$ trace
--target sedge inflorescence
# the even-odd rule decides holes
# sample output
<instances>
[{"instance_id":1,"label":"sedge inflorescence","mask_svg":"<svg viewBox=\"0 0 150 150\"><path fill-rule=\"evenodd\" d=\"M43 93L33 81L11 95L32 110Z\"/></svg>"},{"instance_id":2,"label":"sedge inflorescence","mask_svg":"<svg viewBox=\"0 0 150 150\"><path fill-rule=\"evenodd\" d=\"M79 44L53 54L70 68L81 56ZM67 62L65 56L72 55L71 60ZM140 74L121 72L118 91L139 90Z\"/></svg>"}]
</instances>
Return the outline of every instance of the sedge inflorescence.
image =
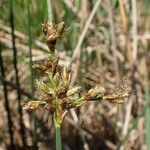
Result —
<instances>
[{"instance_id":1,"label":"sedge inflorescence","mask_svg":"<svg viewBox=\"0 0 150 150\"><path fill-rule=\"evenodd\" d=\"M108 100L112 102L121 103L123 102L123 99L129 95L129 92L125 90L120 92L110 94L106 94L105 88L100 85L96 85L95 87L84 93L82 93L81 88L81 87L76 85L72 87L70 87L71 78L71 74L70 73L67 69L66 67L61 67L58 65L59 59L55 51L55 46L58 38L61 36L65 29L65 25L64 22L60 23L56 25L50 22L46 22L42 24L44 33L46 38L46 42L50 50L50 52L45 59L41 64L35 64L34 67L35 69L40 71L45 75L47 76L48 82L44 82L41 76L41 80L36 80L36 85L42 96L38 99L29 101L24 107L24 109L30 110L34 110L40 108L50 107L53 111L51 112L55 114L55 119L59 125L60 124L61 124L65 116L70 109L78 107L87 102L97 100L97 101Z\"/></svg>"}]
</instances>

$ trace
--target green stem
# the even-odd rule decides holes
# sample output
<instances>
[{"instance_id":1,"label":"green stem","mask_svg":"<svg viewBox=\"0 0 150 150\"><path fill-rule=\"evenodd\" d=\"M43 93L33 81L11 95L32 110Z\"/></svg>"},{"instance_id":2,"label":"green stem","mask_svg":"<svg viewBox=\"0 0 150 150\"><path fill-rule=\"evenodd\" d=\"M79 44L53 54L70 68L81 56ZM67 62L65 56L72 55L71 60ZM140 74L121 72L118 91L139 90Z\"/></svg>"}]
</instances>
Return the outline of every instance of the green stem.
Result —
<instances>
[{"instance_id":1,"label":"green stem","mask_svg":"<svg viewBox=\"0 0 150 150\"><path fill-rule=\"evenodd\" d=\"M47 4L48 16L48 20L51 22L53 22L53 15L52 6L52 2L51 1L53 0L47 0Z\"/></svg>"},{"instance_id":2,"label":"green stem","mask_svg":"<svg viewBox=\"0 0 150 150\"><path fill-rule=\"evenodd\" d=\"M55 147L56 145L56 150L62 150L61 137L61 126L57 121L55 116L54 114L54 119L55 133L55 145L56 143Z\"/></svg>"}]
</instances>

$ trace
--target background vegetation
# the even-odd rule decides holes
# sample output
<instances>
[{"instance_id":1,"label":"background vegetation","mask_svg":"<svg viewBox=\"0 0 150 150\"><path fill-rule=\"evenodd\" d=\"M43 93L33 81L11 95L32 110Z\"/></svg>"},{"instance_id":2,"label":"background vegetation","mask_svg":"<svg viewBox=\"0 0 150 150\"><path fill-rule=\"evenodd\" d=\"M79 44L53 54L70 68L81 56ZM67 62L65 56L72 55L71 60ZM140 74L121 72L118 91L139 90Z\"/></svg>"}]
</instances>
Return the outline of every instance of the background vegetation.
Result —
<instances>
[{"instance_id":1,"label":"background vegetation","mask_svg":"<svg viewBox=\"0 0 150 150\"><path fill-rule=\"evenodd\" d=\"M119 149L132 150L141 150L150 149L150 71L149 67L150 63L150 0L53 0L54 19L56 23L64 21L66 25L66 31L58 42L57 47L57 51L60 58L60 64L69 67L72 72L72 85L79 84L83 86L83 91L98 84L100 84L113 93L122 90L127 87L131 89L130 97L123 105L118 105L106 102L102 103L90 102L75 110L71 110L64 121L62 130L63 146L64 150L114 150ZM0 78L1 82L0 87L0 149L37 149L41 150L54 149L54 132L51 113L48 109L38 111L33 113L22 110L24 104L32 98L37 97L39 93L37 93L34 87L34 82L36 75L31 64L42 61L49 51L45 43L44 35L41 28L41 23L48 19L47 1L35 0L0 0Z\"/></svg>"}]
</instances>

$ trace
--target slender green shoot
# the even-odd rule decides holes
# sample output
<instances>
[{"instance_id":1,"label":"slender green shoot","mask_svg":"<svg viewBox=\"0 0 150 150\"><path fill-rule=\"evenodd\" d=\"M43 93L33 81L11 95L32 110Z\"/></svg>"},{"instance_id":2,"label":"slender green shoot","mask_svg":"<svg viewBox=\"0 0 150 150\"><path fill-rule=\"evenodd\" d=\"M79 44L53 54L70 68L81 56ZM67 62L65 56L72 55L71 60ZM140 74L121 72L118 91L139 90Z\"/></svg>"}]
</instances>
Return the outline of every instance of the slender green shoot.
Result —
<instances>
[{"instance_id":1,"label":"slender green shoot","mask_svg":"<svg viewBox=\"0 0 150 150\"><path fill-rule=\"evenodd\" d=\"M62 150L61 137L61 126L57 121L55 116L54 114L54 119L55 133L55 140L56 144L55 142L56 150Z\"/></svg>"},{"instance_id":2,"label":"slender green shoot","mask_svg":"<svg viewBox=\"0 0 150 150\"><path fill-rule=\"evenodd\" d=\"M51 1L53 0L47 0L47 4L48 16L48 20L51 22L53 22L53 15L52 6L52 2Z\"/></svg>"},{"instance_id":3,"label":"slender green shoot","mask_svg":"<svg viewBox=\"0 0 150 150\"><path fill-rule=\"evenodd\" d=\"M32 58L32 39L31 30L30 26L31 26L30 22L31 18L30 7L30 2L28 2L28 13L27 11L28 15L28 25L27 27L29 39L28 45L29 43L29 54L30 60L29 64L30 74L30 87L31 85L32 96L34 96L34 72L32 67L33 63ZM37 120L36 115L34 111L32 114L32 120L33 120L32 124L33 128L32 135L33 148L36 150L38 149L37 142L37 132L36 134L37 130L37 124L36 126Z\"/></svg>"},{"instance_id":4,"label":"slender green shoot","mask_svg":"<svg viewBox=\"0 0 150 150\"><path fill-rule=\"evenodd\" d=\"M56 145L55 143L56 149L57 150L62 150L61 137L61 126L57 121L54 113L54 120L55 134L55 139ZM53 23L53 15L52 4L52 0L47 0L47 4L48 14L48 20Z\"/></svg>"}]
</instances>

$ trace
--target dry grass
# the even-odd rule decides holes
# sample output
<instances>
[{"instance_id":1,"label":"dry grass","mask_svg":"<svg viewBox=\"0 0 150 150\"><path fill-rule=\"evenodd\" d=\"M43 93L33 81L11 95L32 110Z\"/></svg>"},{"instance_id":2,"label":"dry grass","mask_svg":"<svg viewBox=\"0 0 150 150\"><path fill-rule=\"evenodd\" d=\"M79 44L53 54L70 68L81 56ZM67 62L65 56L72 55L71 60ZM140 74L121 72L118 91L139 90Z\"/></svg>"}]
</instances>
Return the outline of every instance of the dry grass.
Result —
<instances>
[{"instance_id":1,"label":"dry grass","mask_svg":"<svg viewBox=\"0 0 150 150\"><path fill-rule=\"evenodd\" d=\"M146 145L145 135L148 131L145 129L146 121L145 112L149 107L148 103L149 97L145 98L145 82L149 84L150 47L150 17L148 13L144 15L146 1L138 1L132 0L132 4L126 1L118 0L116 5L114 6L111 1L107 0L100 3L94 3L89 0L83 0L80 6L76 0L63 0L63 5L59 6L57 1L53 3L56 15L58 14L57 21L62 20L66 21L69 28L63 36L57 48L58 53L60 57L60 65L65 65L72 70L72 84L79 83L84 86L83 91L89 89L97 84L101 84L112 93L124 89L124 83L132 90L129 99L122 105L118 105L106 102L104 103L90 102L75 110L71 110L64 122L62 132L64 149L78 150L82 149L87 150L114 150L118 149L131 150L146 150ZM18 118L19 120L17 96L14 89L18 88L15 85L14 71L12 63L12 55L11 29L8 24L2 17L3 21L0 21L0 42L2 46L2 54L4 62L6 78L5 79L0 75L0 79L6 82L8 90L8 96L13 124L14 139L16 148L21 147L22 143L20 136ZM20 32L15 32L16 38L16 46L18 54L18 60L19 80L21 85L20 89L22 105L32 97L29 77L30 77L29 63L30 55L29 57L28 35L19 28ZM54 131L52 123L52 116L48 109L36 111L37 121L37 129L38 145L39 149L54 149ZM0 142L0 148L9 149L9 142L7 127L7 119L6 110L4 106L3 86L0 84ZM38 37L34 36L32 47L33 63L40 62L48 54L48 49L43 41L43 34ZM33 128L30 113L24 111L23 114L24 127L25 127L28 149L32 149L32 132ZM100 5L94 14L91 13L96 5ZM65 14L67 9L74 17ZM65 10L57 8L64 6L68 8ZM89 21L90 15L94 15L91 21ZM40 93L35 92L35 97Z\"/></svg>"}]
</instances>

